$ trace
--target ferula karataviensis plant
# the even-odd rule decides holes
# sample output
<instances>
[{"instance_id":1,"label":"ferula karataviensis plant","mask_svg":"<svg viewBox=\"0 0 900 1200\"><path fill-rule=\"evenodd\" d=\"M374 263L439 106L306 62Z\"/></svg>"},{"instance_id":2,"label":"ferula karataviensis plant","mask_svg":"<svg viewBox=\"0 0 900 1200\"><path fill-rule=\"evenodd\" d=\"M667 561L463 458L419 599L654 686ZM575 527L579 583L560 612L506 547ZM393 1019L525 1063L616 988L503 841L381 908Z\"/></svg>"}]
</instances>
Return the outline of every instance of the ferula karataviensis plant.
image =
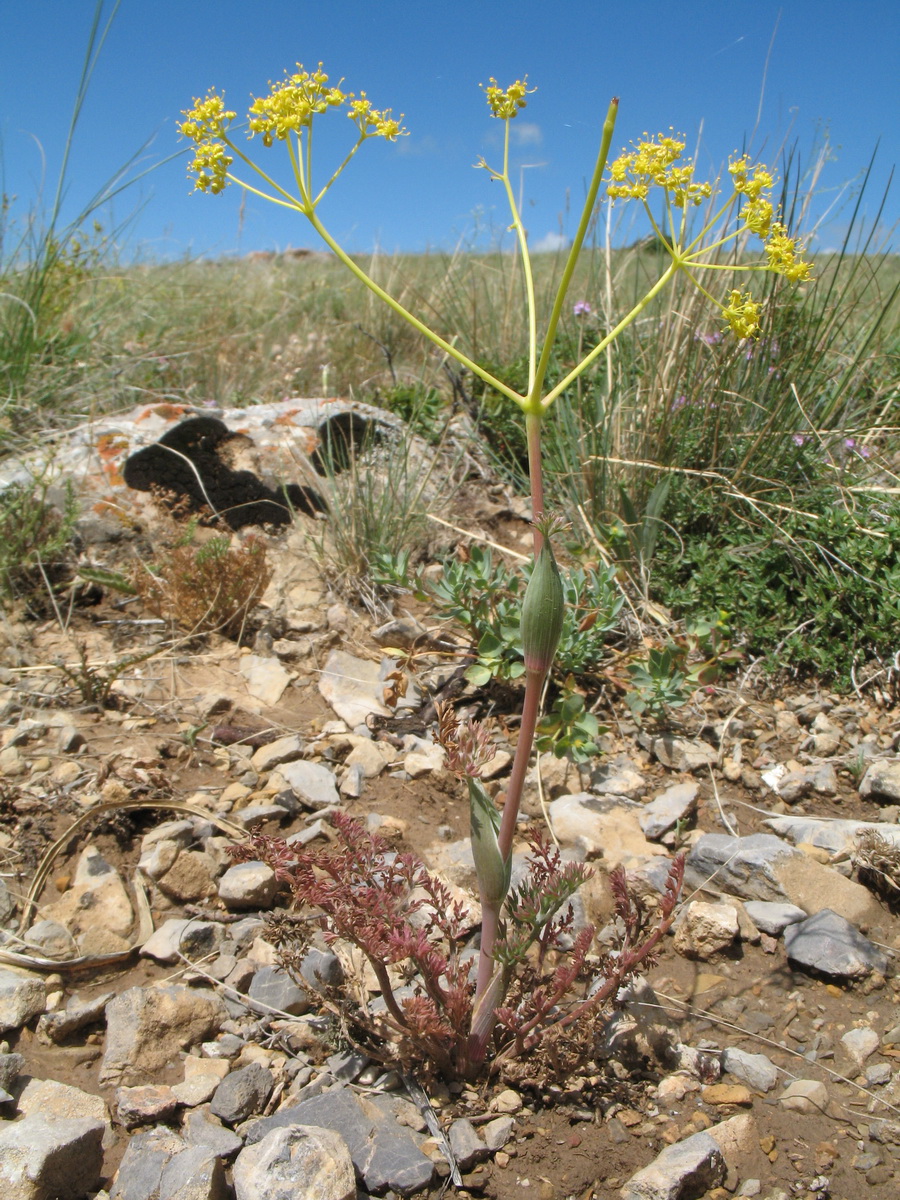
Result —
<instances>
[{"instance_id":1,"label":"ferula karataviensis plant","mask_svg":"<svg viewBox=\"0 0 900 1200\"><path fill-rule=\"evenodd\" d=\"M752 339L758 332L762 308L750 292L731 286L723 299L711 294L698 279L700 271L776 272L795 282L810 278L810 268L772 203L773 176L765 167L742 156L729 163L726 185L696 180L692 161L684 159L684 142L673 135L646 136L607 166L619 101L613 98L602 126L600 144L579 222L545 326L539 330L531 259L525 230L510 177L510 126L535 90L519 79L504 89L492 77L483 88L491 116L505 125L501 166L478 162L505 190L522 265L528 342L528 387L520 394L475 361L382 289L331 235L319 216L319 205L366 142L379 138L392 143L407 133L390 109L376 109L364 91L356 94L331 83L321 64L312 72L298 68L249 105L245 132L251 143L266 149L279 148L288 168L285 184L257 162L232 133L237 115L214 90L187 110L180 131L195 144L190 170L197 190L220 194L230 182L306 218L351 273L424 336L522 410L527 437L536 562L523 602L522 635L526 664L526 687L519 739L502 813L498 814L479 781L478 738L455 732L452 760L469 785L473 840L484 918L470 1036L470 1062L485 1058L494 1025L509 1017L503 1003L510 979L509 962L502 959L504 905L508 896L512 843L538 716L541 692L553 661L563 614L563 591L549 541L555 528L546 518L541 463L541 425L553 403L681 271L705 294L735 336ZM591 348L561 381L545 390L548 365L572 276L603 185L610 202L641 202L669 262L643 298ZM324 181L314 173L313 131L336 114L344 114L354 135L344 158ZM752 238L761 241L760 257L734 256L736 261L722 264L715 253L730 242ZM698 233L688 215L702 204L707 215ZM662 197L663 221L655 219L651 194Z\"/></svg>"}]
</instances>

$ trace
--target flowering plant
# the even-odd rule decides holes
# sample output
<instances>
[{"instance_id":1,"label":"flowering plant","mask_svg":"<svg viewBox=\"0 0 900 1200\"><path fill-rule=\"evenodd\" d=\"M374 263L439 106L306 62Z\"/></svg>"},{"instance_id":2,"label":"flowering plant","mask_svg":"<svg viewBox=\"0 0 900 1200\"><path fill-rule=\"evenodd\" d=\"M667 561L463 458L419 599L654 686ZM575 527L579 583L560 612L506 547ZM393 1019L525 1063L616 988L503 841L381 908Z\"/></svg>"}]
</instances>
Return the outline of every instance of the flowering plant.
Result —
<instances>
[{"instance_id":1,"label":"flowering plant","mask_svg":"<svg viewBox=\"0 0 900 1200\"><path fill-rule=\"evenodd\" d=\"M281 144L290 165L291 187L283 186L239 145L230 132L237 115L214 90L193 105L180 129L195 145L191 169L197 190L219 193L231 182L305 217L352 274L425 337L521 410L526 431L534 533L534 564L522 602L521 621L525 690L519 737L502 812L498 812L479 780L484 732L457 729L452 719L442 721L441 734L451 765L466 782L470 799L473 845L483 913L480 955L466 1045L467 1073L484 1061L498 1025L518 1026L517 1045L527 1046L530 1017L511 1015L508 998L514 990L512 964L523 962L525 942L515 943L514 931L524 900L510 885L512 844L545 681L553 663L562 630L566 596L551 544L561 525L546 515L541 460L541 426L554 402L648 306L681 271L708 297L726 324L740 339L757 336L762 308L750 293L731 288L725 300L716 298L699 282L699 269L779 273L796 282L809 278L810 269L772 204L773 175L742 156L729 165L730 188L718 204L713 183L695 180L693 163L683 159L684 142L673 136L646 137L607 166L619 101L610 102L585 202L546 324L540 332L527 236L509 174L510 127L535 89L520 79L503 89L493 77L483 88L491 116L505 125L501 166L477 162L505 191L523 273L528 341L527 388L518 393L388 294L338 243L319 217L320 203L364 144L377 137L392 143L407 132L389 110L375 109L366 94L343 91L343 80L334 86L320 64L313 73L299 67L249 106L246 131L266 148ZM610 202L638 200L643 206L670 261L643 298L593 345L558 383L545 389L552 349L578 259L604 183ZM321 120L343 111L356 135L341 163L321 185L314 181L313 135ZM532 928L548 929L565 896L552 911L543 909L540 894L559 895L550 881L555 877L538 851L537 908L530 909ZM722 264L709 258L722 247L752 235L763 242L759 259ZM456 987L468 985L456 967L440 967L411 941L403 943L425 977L432 970ZM455 1000L426 984L426 992L454 1023L459 1017ZM704 203L711 215L695 235L687 215ZM652 189L662 192L665 218L657 223L648 202ZM572 313L583 320L593 313L589 300L578 300ZM643 951L632 946L629 971L638 965ZM671 920L671 904L658 925L663 933ZM573 962L588 952L577 939ZM441 935L453 943L456 936L448 927ZM365 893L345 882L353 897ZM383 948L375 939L372 962ZM402 1025L400 1008L390 1014ZM357 900L362 910L372 900Z\"/></svg>"}]
</instances>

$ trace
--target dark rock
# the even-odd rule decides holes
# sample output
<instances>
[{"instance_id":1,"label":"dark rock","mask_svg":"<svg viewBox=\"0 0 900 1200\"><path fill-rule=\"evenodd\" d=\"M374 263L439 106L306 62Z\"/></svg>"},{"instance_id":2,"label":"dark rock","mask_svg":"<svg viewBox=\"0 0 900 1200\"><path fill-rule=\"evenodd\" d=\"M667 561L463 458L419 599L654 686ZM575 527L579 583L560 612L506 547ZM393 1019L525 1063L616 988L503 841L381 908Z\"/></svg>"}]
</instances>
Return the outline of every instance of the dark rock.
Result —
<instances>
[{"instance_id":1,"label":"dark rock","mask_svg":"<svg viewBox=\"0 0 900 1200\"><path fill-rule=\"evenodd\" d=\"M817 972L834 977L855 978L867 976L874 970L884 972L887 968L887 956L846 920L829 909L824 909L804 921L790 926L785 931L784 939L788 956L793 962Z\"/></svg>"},{"instance_id":2,"label":"dark rock","mask_svg":"<svg viewBox=\"0 0 900 1200\"><path fill-rule=\"evenodd\" d=\"M227 1075L217 1087L210 1104L210 1113L228 1124L233 1125L263 1111L274 1086L274 1078L271 1072L259 1063L253 1063Z\"/></svg>"}]
</instances>

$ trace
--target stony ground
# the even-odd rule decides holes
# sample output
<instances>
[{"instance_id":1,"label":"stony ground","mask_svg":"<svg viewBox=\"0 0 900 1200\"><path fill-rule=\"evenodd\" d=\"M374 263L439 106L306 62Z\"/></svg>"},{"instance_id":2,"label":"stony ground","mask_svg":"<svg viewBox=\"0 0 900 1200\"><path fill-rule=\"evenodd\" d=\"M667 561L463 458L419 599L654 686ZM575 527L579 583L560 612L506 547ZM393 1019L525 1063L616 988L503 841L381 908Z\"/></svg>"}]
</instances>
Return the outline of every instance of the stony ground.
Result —
<instances>
[{"instance_id":1,"label":"stony ground","mask_svg":"<svg viewBox=\"0 0 900 1200\"><path fill-rule=\"evenodd\" d=\"M124 658L160 633L133 604L111 599L29 620L13 612L5 619L0 664L0 1096L0 1178L4 1197L197 1198L414 1193L437 1196L447 1185L501 1200L526 1192L543 1200L687 1197L894 1197L900 1184L900 1037L895 846L900 848L900 714L884 691L837 696L815 686L770 688L756 672L697 696L668 728L636 727L615 694L603 701L604 756L580 771L544 755L529 781L521 832L549 821L565 852L589 860L596 871L579 902L579 916L609 930L608 870L622 862L636 887L652 897L679 848L689 853L681 914L657 964L610 1015L587 1068L565 1079L538 1069L475 1088L398 1078L355 1048L319 994L325 981L377 1000L374 982L344 948L312 947L295 978L284 972L264 927L284 901L266 868L232 865L226 847L250 825L313 845L333 836L326 814L337 806L398 847L413 850L476 908L464 797L434 744L424 694L452 673L428 613L396 606L394 623L377 621L328 592L309 556L303 519L272 543L278 572L265 598L266 619L249 647L215 636L124 667ZM117 675L109 707L90 706L55 663L78 663L77 646ZM459 515L473 532L516 543L527 534L496 491ZM143 544L139 527L110 545L101 519L88 509L81 529L92 561L121 561ZM517 728L497 708L493 790L502 791ZM456 701L488 711L491 697L463 693Z\"/></svg>"}]
</instances>

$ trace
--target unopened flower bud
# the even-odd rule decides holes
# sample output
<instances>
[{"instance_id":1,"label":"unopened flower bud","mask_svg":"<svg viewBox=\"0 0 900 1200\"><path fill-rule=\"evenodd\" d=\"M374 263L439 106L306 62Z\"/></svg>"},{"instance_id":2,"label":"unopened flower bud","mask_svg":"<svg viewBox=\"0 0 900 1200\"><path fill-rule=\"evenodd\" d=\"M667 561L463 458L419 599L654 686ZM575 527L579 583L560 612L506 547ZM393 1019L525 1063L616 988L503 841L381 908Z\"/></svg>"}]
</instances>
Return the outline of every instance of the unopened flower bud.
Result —
<instances>
[{"instance_id":1,"label":"unopened flower bud","mask_svg":"<svg viewBox=\"0 0 900 1200\"><path fill-rule=\"evenodd\" d=\"M503 901L509 888L511 871L511 858L502 856L498 840L500 816L478 778L467 777L470 802L471 844L482 903L499 908Z\"/></svg>"},{"instance_id":2,"label":"unopened flower bud","mask_svg":"<svg viewBox=\"0 0 900 1200\"><path fill-rule=\"evenodd\" d=\"M563 585L548 536L545 535L523 601L520 626L526 669L544 675L550 670L561 637L565 608Z\"/></svg>"}]
</instances>

